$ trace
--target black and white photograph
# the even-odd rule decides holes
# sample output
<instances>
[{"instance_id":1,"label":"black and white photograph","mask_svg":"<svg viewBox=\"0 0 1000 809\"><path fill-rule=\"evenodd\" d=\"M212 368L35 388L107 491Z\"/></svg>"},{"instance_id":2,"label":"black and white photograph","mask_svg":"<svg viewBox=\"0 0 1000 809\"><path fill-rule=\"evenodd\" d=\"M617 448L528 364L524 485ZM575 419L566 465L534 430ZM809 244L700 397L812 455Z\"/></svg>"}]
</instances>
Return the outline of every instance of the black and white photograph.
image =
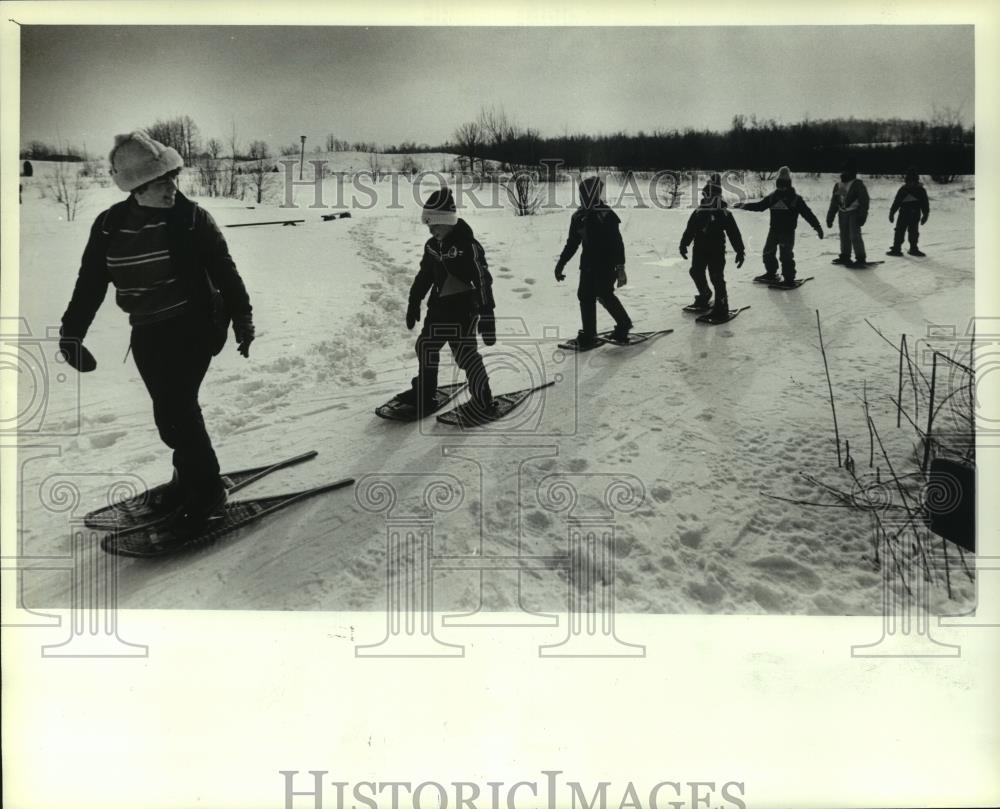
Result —
<instances>
[{"instance_id":1,"label":"black and white photograph","mask_svg":"<svg viewBox=\"0 0 1000 809\"><path fill-rule=\"evenodd\" d=\"M698 10L641 1L613 8L389 6L368 12L314 3L3 3L3 566L5 806L566 807L990 806L999 798L996 695L1000 559L990 495L997 443L995 358L1000 321L994 274L996 12L975 1L933 11L885 1L810 12L789 2ZM85 713L66 690L71 666L92 703ZM64 753L80 749L71 780L58 777Z\"/></svg>"}]
</instances>

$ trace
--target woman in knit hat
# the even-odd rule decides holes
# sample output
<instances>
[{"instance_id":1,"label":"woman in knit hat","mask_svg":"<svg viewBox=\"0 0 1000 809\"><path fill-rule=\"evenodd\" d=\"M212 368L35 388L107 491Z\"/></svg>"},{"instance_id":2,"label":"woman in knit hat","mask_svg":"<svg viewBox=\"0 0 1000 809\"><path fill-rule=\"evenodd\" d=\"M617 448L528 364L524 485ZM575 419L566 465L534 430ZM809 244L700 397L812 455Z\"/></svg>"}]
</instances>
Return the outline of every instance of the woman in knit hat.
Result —
<instances>
[{"instance_id":1,"label":"woman in knit hat","mask_svg":"<svg viewBox=\"0 0 1000 809\"><path fill-rule=\"evenodd\" d=\"M745 203L737 202L735 208L751 211L770 211L769 228L762 254L765 273L753 280L770 284L778 281L779 255L783 283L790 286L794 284L796 272L794 254L795 231L800 214L822 239L824 235L820 222L804 200L794 190L789 167L782 166L775 181L776 189L758 202Z\"/></svg>"},{"instance_id":2,"label":"woman in knit hat","mask_svg":"<svg viewBox=\"0 0 1000 809\"><path fill-rule=\"evenodd\" d=\"M247 358L254 333L249 297L222 235L210 214L177 191L177 179L184 162L178 152L140 130L117 137L109 157L111 177L129 197L101 213L92 226L72 297L62 319L60 348L68 362L79 370L92 370L83 361L82 343L111 283L116 289L116 304L130 316L132 357L152 399L154 419L162 441L173 450L173 481L159 506L178 542L198 532L208 518L222 510L227 495L198 401L198 391L213 356L221 351L231 319L240 354Z\"/></svg>"}]
</instances>

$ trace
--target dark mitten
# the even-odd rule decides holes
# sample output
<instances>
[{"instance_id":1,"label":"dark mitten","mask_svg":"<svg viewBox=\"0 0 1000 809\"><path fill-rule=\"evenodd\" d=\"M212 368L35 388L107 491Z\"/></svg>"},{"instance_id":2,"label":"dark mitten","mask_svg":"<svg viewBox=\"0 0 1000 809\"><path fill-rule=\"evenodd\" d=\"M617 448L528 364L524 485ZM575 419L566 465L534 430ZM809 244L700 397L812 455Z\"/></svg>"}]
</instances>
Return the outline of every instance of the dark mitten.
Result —
<instances>
[{"instance_id":1,"label":"dark mitten","mask_svg":"<svg viewBox=\"0 0 1000 809\"><path fill-rule=\"evenodd\" d=\"M420 310L420 304L417 302L410 302L406 315L406 325L409 330L412 330L421 317Z\"/></svg>"},{"instance_id":2,"label":"dark mitten","mask_svg":"<svg viewBox=\"0 0 1000 809\"><path fill-rule=\"evenodd\" d=\"M556 280L560 282L565 279L565 275L563 271L564 265L558 263L555 267L554 274Z\"/></svg>"},{"instance_id":3,"label":"dark mitten","mask_svg":"<svg viewBox=\"0 0 1000 809\"><path fill-rule=\"evenodd\" d=\"M251 315L247 314L236 317L233 321L233 329L236 340L239 353L246 358L248 358L249 348L255 337L255 330Z\"/></svg>"},{"instance_id":4,"label":"dark mitten","mask_svg":"<svg viewBox=\"0 0 1000 809\"><path fill-rule=\"evenodd\" d=\"M73 368L79 372L84 373L93 371L96 367L96 361L92 354L83 346L82 341L77 338L64 336L60 330L60 339L58 345L60 356Z\"/></svg>"},{"instance_id":5,"label":"dark mitten","mask_svg":"<svg viewBox=\"0 0 1000 809\"><path fill-rule=\"evenodd\" d=\"M741 268L745 260L745 254L742 252L738 252L735 257L735 263L737 268Z\"/></svg>"},{"instance_id":6,"label":"dark mitten","mask_svg":"<svg viewBox=\"0 0 1000 809\"><path fill-rule=\"evenodd\" d=\"M484 345L491 346L496 343L496 328L494 312L491 310L482 314L479 320L478 329L483 339Z\"/></svg>"}]
</instances>

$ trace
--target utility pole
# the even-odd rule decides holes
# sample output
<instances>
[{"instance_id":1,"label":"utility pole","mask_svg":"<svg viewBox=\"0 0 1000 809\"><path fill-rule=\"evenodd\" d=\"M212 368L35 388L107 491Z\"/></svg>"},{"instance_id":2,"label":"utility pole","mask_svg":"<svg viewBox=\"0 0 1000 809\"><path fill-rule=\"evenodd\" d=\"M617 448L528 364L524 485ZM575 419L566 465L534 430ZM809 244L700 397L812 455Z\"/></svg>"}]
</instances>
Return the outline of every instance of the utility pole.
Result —
<instances>
[{"instance_id":1,"label":"utility pole","mask_svg":"<svg viewBox=\"0 0 1000 809\"><path fill-rule=\"evenodd\" d=\"M306 139L306 135L300 135L301 143L300 168L300 174L299 179L302 180L303 178L304 154L304 150Z\"/></svg>"}]
</instances>

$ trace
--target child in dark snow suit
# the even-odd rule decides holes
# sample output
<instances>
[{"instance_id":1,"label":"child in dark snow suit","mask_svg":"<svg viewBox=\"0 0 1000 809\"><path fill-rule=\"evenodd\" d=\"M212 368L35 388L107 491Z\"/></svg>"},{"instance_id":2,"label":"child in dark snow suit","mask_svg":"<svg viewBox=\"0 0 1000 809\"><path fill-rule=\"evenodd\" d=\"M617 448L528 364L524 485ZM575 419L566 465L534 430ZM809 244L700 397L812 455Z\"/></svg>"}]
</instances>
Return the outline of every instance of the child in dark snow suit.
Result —
<instances>
[{"instance_id":1,"label":"child in dark snow suit","mask_svg":"<svg viewBox=\"0 0 1000 809\"><path fill-rule=\"evenodd\" d=\"M473 403L485 413L495 406L490 384L477 343L477 327L486 345L493 345L496 340L492 283L483 248L466 222L458 217L454 199L449 188L432 193L423 208L422 220L432 234L425 244L419 270L411 286L406 321L407 328L411 330L420 318L420 303L429 292L426 317L415 347L419 365L411 390L399 398L423 410L431 410L437 388L440 350L446 343L450 346L456 363L466 373Z\"/></svg>"},{"instance_id":2,"label":"child in dark snow suit","mask_svg":"<svg viewBox=\"0 0 1000 809\"><path fill-rule=\"evenodd\" d=\"M794 191L789 167L783 166L779 170L775 183L777 189L758 202L736 203L733 207L751 211L770 211L769 229L762 253L765 273L754 280L776 281L779 259L784 283L791 284L795 279L794 241L799 214L813 227L821 240L824 235L820 222L802 198Z\"/></svg>"},{"instance_id":3,"label":"child in dark snow suit","mask_svg":"<svg viewBox=\"0 0 1000 809\"><path fill-rule=\"evenodd\" d=\"M589 177L579 184L581 206L572 215L567 240L555 267L555 279L560 282L565 279L564 268L581 245L580 278L577 295L581 314L582 328L578 335L578 342L582 347L593 343L597 335L596 303L600 303L615 320L614 340L626 340L633 323L623 305L615 294L615 285L622 288L627 282L624 247L619 228L620 219L602 199L603 181L596 177Z\"/></svg>"},{"instance_id":4,"label":"child in dark snow suit","mask_svg":"<svg viewBox=\"0 0 1000 809\"><path fill-rule=\"evenodd\" d=\"M834 186L827 215L827 227L832 228L835 215L838 221L840 236L840 255L831 263L849 266L864 266L866 262L866 252L861 230L866 221L869 209L869 195L863 182L859 179L852 163L848 162L844 166L839 181ZM850 260L853 248L854 261Z\"/></svg>"},{"instance_id":5,"label":"child in dark snow suit","mask_svg":"<svg viewBox=\"0 0 1000 809\"><path fill-rule=\"evenodd\" d=\"M100 214L91 229L72 297L62 318L60 350L67 362L79 370L82 343L111 283L116 288L116 302L130 316L132 357L152 400L154 420L162 441L173 450L174 479L156 504L170 515L167 526L178 541L199 530L206 520L225 505L226 491L198 400L199 389L214 356L222 350L230 317L241 355L247 357L254 334L251 302L222 234L209 213L177 192L176 177L184 163L177 151L153 139L143 130L119 136L109 158L113 180L129 197Z\"/></svg>"},{"instance_id":6,"label":"child in dark snow suit","mask_svg":"<svg viewBox=\"0 0 1000 809\"><path fill-rule=\"evenodd\" d=\"M921 257L926 255L918 249L919 225L925 224L929 216L929 202L926 190L919 180L919 174L912 168L906 172L904 185L898 190L891 207L888 220L892 223L897 211L900 217L896 223L892 248L886 254L893 256L902 256L901 248L905 234L908 238L910 255Z\"/></svg>"},{"instance_id":7,"label":"child in dark snow suit","mask_svg":"<svg viewBox=\"0 0 1000 809\"><path fill-rule=\"evenodd\" d=\"M692 261L689 273L698 290L693 306L707 309L714 289L715 300L712 316L728 316L729 306L724 271L726 260L726 240L727 236L735 252L735 263L739 269L745 260L745 249L739 229L732 214L722 198L721 177L714 173L703 189L699 206L690 216L680 242L679 251L682 257L687 259L687 247L693 243ZM711 283L711 289L706 279L706 269Z\"/></svg>"}]
</instances>

